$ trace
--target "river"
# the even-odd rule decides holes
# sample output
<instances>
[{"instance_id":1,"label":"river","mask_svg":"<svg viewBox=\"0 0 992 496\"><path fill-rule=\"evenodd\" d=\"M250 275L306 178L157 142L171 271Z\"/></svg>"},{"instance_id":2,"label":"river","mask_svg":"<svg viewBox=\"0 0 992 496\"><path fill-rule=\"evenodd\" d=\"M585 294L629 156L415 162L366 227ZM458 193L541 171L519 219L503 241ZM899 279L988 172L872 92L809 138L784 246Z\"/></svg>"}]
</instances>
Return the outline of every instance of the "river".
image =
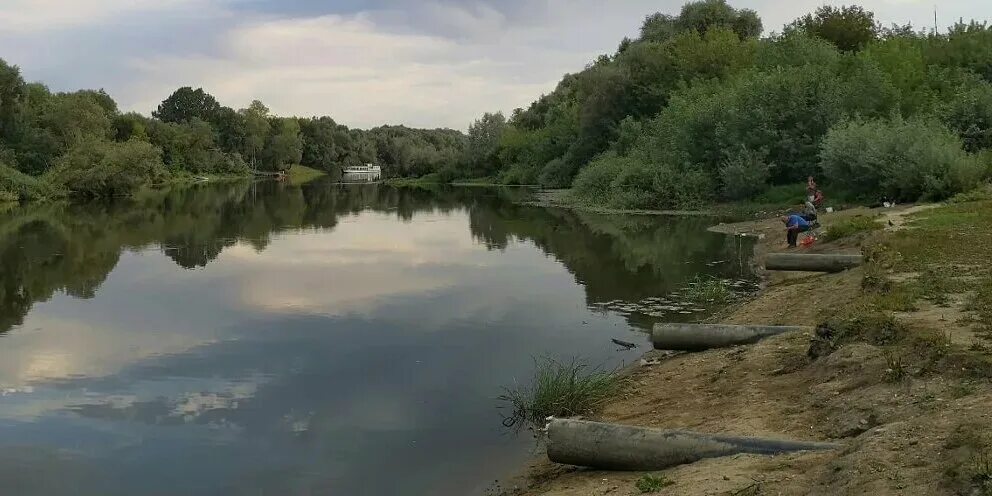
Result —
<instances>
[{"instance_id":1,"label":"river","mask_svg":"<svg viewBox=\"0 0 992 496\"><path fill-rule=\"evenodd\" d=\"M210 184L145 192L133 199L79 204L42 204L17 207L0 214L0 493L15 495L386 495L485 494L497 479L519 468L532 453L534 439L502 427L499 397L505 386L526 382L537 356L580 357L608 369L633 362L650 347L646 331L654 321L698 318L706 311L665 308L657 302L702 273L736 280L748 277L747 250L736 239L706 232L707 218L618 217L518 205L528 190L483 188L396 189L380 185L343 185L320 180L303 186L271 182ZM618 349L611 338L639 344L635 350Z\"/></svg>"}]
</instances>

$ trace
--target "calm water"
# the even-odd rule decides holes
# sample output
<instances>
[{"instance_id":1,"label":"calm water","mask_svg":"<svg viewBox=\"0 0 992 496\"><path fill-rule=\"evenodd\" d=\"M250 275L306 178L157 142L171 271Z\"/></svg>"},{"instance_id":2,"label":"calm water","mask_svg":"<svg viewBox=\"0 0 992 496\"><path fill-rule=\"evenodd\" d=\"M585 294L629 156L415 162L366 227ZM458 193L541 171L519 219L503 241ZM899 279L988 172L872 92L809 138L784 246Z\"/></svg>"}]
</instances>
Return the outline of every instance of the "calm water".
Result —
<instances>
[{"instance_id":1,"label":"calm water","mask_svg":"<svg viewBox=\"0 0 992 496\"><path fill-rule=\"evenodd\" d=\"M744 252L732 239L704 232L707 220L604 216L519 206L512 202L526 191L485 189L399 190L376 185L346 186L320 182L301 187L272 183L213 185L159 192L108 204L28 206L0 215L0 495L305 495L309 494L374 495L480 494L528 457L534 441L503 429L497 399L502 387L529 376L535 355L580 356L608 367L634 360L649 347L645 329L655 320L696 317L631 304L675 291L701 272L740 278ZM610 338L636 342L642 348L620 352Z\"/></svg>"}]
</instances>

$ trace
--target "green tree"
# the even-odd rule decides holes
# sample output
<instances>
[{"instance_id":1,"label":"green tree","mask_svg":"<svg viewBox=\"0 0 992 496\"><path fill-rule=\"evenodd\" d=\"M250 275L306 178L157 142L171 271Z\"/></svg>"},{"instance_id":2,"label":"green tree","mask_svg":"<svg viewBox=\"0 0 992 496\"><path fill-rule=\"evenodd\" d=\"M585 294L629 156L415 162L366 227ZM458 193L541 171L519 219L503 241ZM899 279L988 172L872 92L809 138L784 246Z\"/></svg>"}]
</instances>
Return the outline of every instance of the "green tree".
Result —
<instances>
[{"instance_id":1,"label":"green tree","mask_svg":"<svg viewBox=\"0 0 992 496\"><path fill-rule=\"evenodd\" d=\"M245 117L230 107L222 107L215 113L214 118L211 122L217 133L217 142L221 149L226 153L236 153L240 154L245 152L245 145L248 133L247 124Z\"/></svg>"},{"instance_id":2,"label":"green tree","mask_svg":"<svg viewBox=\"0 0 992 496\"><path fill-rule=\"evenodd\" d=\"M50 106L42 111L40 118L42 126L51 131L59 142L62 151L73 146L78 141L91 138L102 139L109 138L111 133L111 117L101 104L101 100L93 97L92 92L77 92L73 93L59 93L52 98Z\"/></svg>"},{"instance_id":3,"label":"green tree","mask_svg":"<svg viewBox=\"0 0 992 496\"><path fill-rule=\"evenodd\" d=\"M499 159L498 155L500 142L507 126L506 118L501 112L491 113L486 112L481 118L476 120L469 126L468 135L468 152L471 158L471 174L476 177L489 176L495 173L499 165Z\"/></svg>"},{"instance_id":4,"label":"green tree","mask_svg":"<svg viewBox=\"0 0 992 496\"><path fill-rule=\"evenodd\" d=\"M856 5L840 7L825 5L820 7L812 14L808 14L798 19L786 27L786 32L793 31L802 31L829 41L843 51L850 52L860 50L879 37L881 29L874 17L874 13L865 10L861 7Z\"/></svg>"},{"instance_id":5,"label":"green tree","mask_svg":"<svg viewBox=\"0 0 992 496\"><path fill-rule=\"evenodd\" d=\"M188 86L178 89L165 99L151 115L165 122L182 123L197 118L211 123L221 108L216 99L201 88L194 89Z\"/></svg>"},{"instance_id":6,"label":"green tree","mask_svg":"<svg viewBox=\"0 0 992 496\"><path fill-rule=\"evenodd\" d=\"M243 156L247 158L248 162L252 169L257 169L267 142L271 129L271 125L269 119L269 110L263 103L258 100L253 100L248 108L239 110L239 114L243 117L245 125L245 135L243 145Z\"/></svg>"},{"instance_id":7,"label":"green tree","mask_svg":"<svg viewBox=\"0 0 992 496\"><path fill-rule=\"evenodd\" d=\"M263 151L263 167L267 170L281 171L288 169L291 165L300 163L302 155L302 143L299 122L292 118L270 118L270 124L272 131Z\"/></svg>"},{"instance_id":8,"label":"green tree","mask_svg":"<svg viewBox=\"0 0 992 496\"><path fill-rule=\"evenodd\" d=\"M24 90L24 81L17 66L10 65L0 58L0 137L8 137L13 131L12 127L17 113Z\"/></svg>"},{"instance_id":9,"label":"green tree","mask_svg":"<svg viewBox=\"0 0 992 496\"><path fill-rule=\"evenodd\" d=\"M352 140L346 127L340 126L330 117L299 119L302 141L302 151L300 163L305 166L328 171L341 166L346 150L352 146Z\"/></svg>"},{"instance_id":10,"label":"green tree","mask_svg":"<svg viewBox=\"0 0 992 496\"><path fill-rule=\"evenodd\" d=\"M940 37L931 40L927 47L928 61L944 66L959 67L969 69L979 75L987 81L992 82L992 26L985 22L972 21L968 23L960 22L952 27L946 37Z\"/></svg>"},{"instance_id":11,"label":"green tree","mask_svg":"<svg viewBox=\"0 0 992 496\"><path fill-rule=\"evenodd\" d=\"M131 139L135 139L143 141L148 141L149 137L147 132L148 122L147 118L137 113L131 112L119 115L114 118L112 124L114 141L127 141Z\"/></svg>"}]
</instances>

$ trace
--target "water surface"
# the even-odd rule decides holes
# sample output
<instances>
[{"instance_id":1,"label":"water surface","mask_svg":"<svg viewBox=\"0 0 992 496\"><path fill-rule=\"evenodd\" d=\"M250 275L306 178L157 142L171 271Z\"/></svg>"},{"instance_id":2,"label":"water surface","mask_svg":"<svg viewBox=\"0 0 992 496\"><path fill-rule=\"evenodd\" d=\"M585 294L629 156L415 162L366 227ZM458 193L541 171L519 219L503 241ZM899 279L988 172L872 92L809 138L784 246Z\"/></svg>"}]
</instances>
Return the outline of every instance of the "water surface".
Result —
<instances>
[{"instance_id":1,"label":"water surface","mask_svg":"<svg viewBox=\"0 0 992 496\"><path fill-rule=\"evenodd\" d=\"M302 187L276 183L201 185L146 193L135 199L108 203L30 205L0 215L0 493L23 495L112 495L479 494L526 459L534 442L503 429L496 399L504 386L527 379L535 356L582 357L608 368L633 361L649 347L645 330L655 321L698 317L654 308L649 298L664 297L701 273L737 278L746 275L746 251L730 238L704 232L708 219L613 217L515 205L526 191L477 188L429 190L316 182ZM618 350L612 338L639 343L638 350Z\"/></svg>"}]
</instances>

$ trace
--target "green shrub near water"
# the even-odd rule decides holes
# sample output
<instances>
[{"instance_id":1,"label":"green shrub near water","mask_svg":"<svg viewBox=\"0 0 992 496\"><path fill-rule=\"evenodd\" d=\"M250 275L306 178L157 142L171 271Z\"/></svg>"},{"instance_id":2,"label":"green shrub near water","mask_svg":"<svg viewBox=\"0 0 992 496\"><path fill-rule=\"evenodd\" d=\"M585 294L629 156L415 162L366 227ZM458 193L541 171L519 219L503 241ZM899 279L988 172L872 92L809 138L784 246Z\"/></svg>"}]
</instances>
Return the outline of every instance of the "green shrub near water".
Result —
<instances>
[{"instance_id":1,"label":"green shrub near water","mask_svg":"<svg viewBox=\"0 0 992 496\"><path fill-rule=\"evenodd\" d=\"M499 399L509 404L511 411L505 422L507 426L525 423L535 426L542 426L548 416L567 417L587 414L595 410L619 390L622 380L616 371L604 371L590 367L578 359L573 359L568 362L560 362L548 357L535 360L535 371L531 384L507 388Z\"/></svg>"},{"instance_id":2,"label":"green shrub near water","mask_svg":"<svg viewBox=\"0 0 992 496\"><path fill-rule=\"evenodd\" d=\"M719 170L721 180L723 197L732 200L747 200L753 198L761 193L767 188L766 184L770 174L770 168L774 166L767 163L763 153L758 152L742 147L739 151L724 161Z\"/></svg>"},{"instance_id":3,"label":"green shrub near water","mask_svg":"<svg viewBox=\"0 0 992 496\"><path fill-rule=\"evenodd\" d=\"M98 139L88 139L80 142L59 159L54 167L43 176L43 180L72 194L95 197L128 195L140 186L160 181L166 178L168 174L162 161L160 149L149 143L135 140L124 142L114 142Z\"/></svg>"},{"instance_id":4,"label":"green shrub near water","mask_svg":"<svg viewBox=\"0 0 992 496\"><path fill-rule=\"evenodd\" d=\"M941 199L974 188L985 174L984 167L976 157L965 152L960 139L944 126L934 120L920 118L908 119L896 118L889 120L850 121L832 129L824 139L821 152L821 165L826 176L833 184L864 200L874 200L884 197L900 201L908 201Z\"/></svg>"},{"instance_id":5,"label":"green shrub near water","mask_svg":"<svg viewBox=\"0 0 992 496\"><path fill-rule=\"evenodd\" d=\"M29 199L36 199L45 196L45 188L43 183L36 178L23 173L0 162L0 203L24 200Z\"/></svg>"},{"instance_id":6,"label":"green shrub near water","mask_svg":"<svg viewBox=\"0 0 992 496\"><path fill-rule=\"evenodd\" d=\"M710 276L696 276L680 293L682 297L695 304L716 303L724 303L734 298L734 293L729 281Z\"/></svg>"},{"instance_id":7,"label":"green shrub near water","mask_svg":"<svg viewBox=\"0 0 992 496\"><path fill-rule=\"evenodd\" d=\"M581 201L602 204L620 208L645 209L686 209L698 207L713 197L711 179L704 173L695 169L680 170L665 164L650 164L633 157L620 157L611 152L603 155L579 173L573 185L572 194Z\"/></svg>"}]
</instances>

